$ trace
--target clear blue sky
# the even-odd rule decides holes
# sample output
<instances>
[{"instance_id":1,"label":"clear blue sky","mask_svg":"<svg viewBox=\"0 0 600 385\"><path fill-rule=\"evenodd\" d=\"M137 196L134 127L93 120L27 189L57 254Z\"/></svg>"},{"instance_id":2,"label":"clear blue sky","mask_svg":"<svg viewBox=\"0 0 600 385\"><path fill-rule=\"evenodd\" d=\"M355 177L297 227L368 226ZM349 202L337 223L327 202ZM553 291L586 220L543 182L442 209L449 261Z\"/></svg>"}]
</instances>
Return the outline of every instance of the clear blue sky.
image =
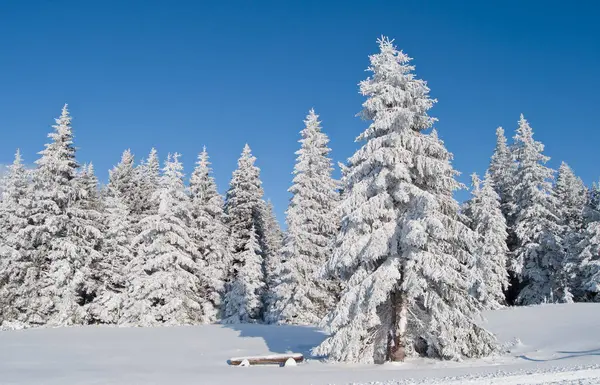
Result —
<instances>
[{"instance_id":1,"label":"clear blue sky","mask_svg":"<svg viewBox=\"0 0 600 385\"><path fill-rule=\"evenodd\" d=\"M34 162L63 103L70 103L80 162L93 161L100 179L104 181L123 150L130 147L139 159L155 145L163 159L168 152L181 152L188 176L203 145L209 149L220 190L224 192L244 143L249 142L261 168L266 196L274 201L280 220L286 207L299 131L307 111L314 106L332 143L334 160L343 161L357 148L354 139L367 125L355 117L363 102L356 84L367 76L368 55L377 51L376 38L384 34L396 39L397 45L414 58L418 76L426 80L439 103L432 109L440 135L455 155L454 167L463 172L462 181L473 171L484 172L493 148L495 127L503 125L511 137L521 111L529 120L538 139L544 142L553 167L565 159L588 184L600 177L600 126L598 122L600 79L600 2L594 1L331 1L116 1L4 0L0 2L0 163L11 162L15 148L20 147L27 162Z\"/></svg>"}]
</instances>

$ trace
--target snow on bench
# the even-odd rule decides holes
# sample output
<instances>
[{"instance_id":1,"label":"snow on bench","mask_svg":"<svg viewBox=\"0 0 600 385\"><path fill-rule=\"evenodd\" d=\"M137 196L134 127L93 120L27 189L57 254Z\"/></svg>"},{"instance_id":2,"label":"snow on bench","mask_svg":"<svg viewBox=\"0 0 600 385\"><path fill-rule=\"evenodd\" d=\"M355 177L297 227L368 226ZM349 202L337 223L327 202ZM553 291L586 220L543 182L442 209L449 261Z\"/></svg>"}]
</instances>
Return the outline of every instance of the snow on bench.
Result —
<instances>
[{"instance_id":1,"label":"snow on bench","mask_svg":"<svg viewBox=\"0 0 600 385\"><path fill-rule=\"evenodd\" d=\"M238 366L259 365L274 364L287 365L285 366L293 365L296 363L303 362L304 358L302 354L298 353L289 353L287 354L276 354L270 355L258 356L236 357L232 358L228 361L229 365ZM290 359L294 361L294 363L290 362L286 362Z\"/></svg>"}]
</instances>

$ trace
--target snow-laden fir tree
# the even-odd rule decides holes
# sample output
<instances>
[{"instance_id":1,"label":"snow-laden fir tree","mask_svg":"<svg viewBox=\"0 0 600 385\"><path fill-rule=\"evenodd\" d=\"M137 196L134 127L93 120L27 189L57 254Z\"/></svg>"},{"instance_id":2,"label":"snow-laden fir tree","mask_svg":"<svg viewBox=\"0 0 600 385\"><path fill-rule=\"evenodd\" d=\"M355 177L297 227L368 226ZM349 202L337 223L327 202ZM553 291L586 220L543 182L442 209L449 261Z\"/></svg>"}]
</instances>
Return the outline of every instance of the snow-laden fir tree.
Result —
<instances>
[{"instance_id":1,"label":"snow-laden fir tree","mask_svg":"<svg viewBox=\"0 0 600 385\"><path fill-rule=\"evenodd\" d=\"M98 180L95 174L94 165L91 163L82 165L78 178L80 186L79 187L83 193L80 205L83 205L87 209L95 210L99 212L103 211L98 184Z\"/></svg>"},{"instance_id":2,"label":"snow-laden fir tree","mask_svg":"<svg viewBox=\"0 0 600 385\"><path fill-rule=\"evenodd\" d=\"M103 256L100 252L105 233L103 213L104 208L100 199L100 192L98 186L98 180L95 174L93 163L89 163L82 166L75 179L76 186L79 195L71 211L75 243L82 247L91 249L86 256L85 264L82 269L83 283L80 289L82 296L80 304L88 308L97 296L99 291L103 284ZM86 322L91 322L90 317L86 315Z\"/></svg>"},{"instance_id":3,"label":"snow-laden fir tree","mask_svg":"<svg viewBox=\"0 0 600 385\"><path fill-rule=\"evenodd\" d=\"M263 259L263 268L265 280L265 285L263 295L263 317L266 322L271 322L270 316L275 303L275 298L273 290L277 280L281 273L282 262L281 249L283 242L283 233L277 220L271 200L261 203L258 222L260 227L257 232L260 236L259 241L259 245Z\"/></svg>"},{"instance_id":4,"label":"snow-laden fir tree","mask_svg":"<svg viewBox=\"0 0 600 385\"><path fill-rule=\"evenodd\" d=\"M154 193L158 190L160 183L160 165L156 148L152 148L147 159L135 168L133 177L134 185L132 196L133 203L130 208L133 215L139 219L144 216L155 214L157 209L157 201L153 199Z\"/></svg>"},{"instance_id":5,"label":"snow-laden fir tree","mask_svg":"<svg viewBox=\"0 0 600 385\"><path fill-rule=\"evenodd\" d=\"M210 166L209 157L205 147L198 157L196 167L191 175L189 187L191 198L193 227L195 241L198 247L199 255L206 265L206 270L213 270L207 275L211 279L207 282L208 286L203 289L208 299L207 308L203 310L210 322L217 320L222 298L227 269L231 261L228 230L225 221L222 196L218 193L216 184Z\"/></svg>"},{"instance_id":6,"label":"snow-laden fir tree","mask_svg":"<svg viewBox=\"0 0 600 385\"><path fill-rule=\"evenodd\" d=\"M21 154L19 149L17 149L13 163L7 167L7 174L3 179L3 189L1 193L0 206L0 219L1 223L0 230L0 240L6 244L8 236L17 232L27 224L26 201L28 197L28 193L29 179L28 172L23 164Z\"/></svg>"},{"instance_id":7,"label":"snow-laden fir tree","mask_svg":"<svg viewBox=\"0 0 600 385\"><path fill-rule=\"evenodd\" d=\"M122 154L120 162L109 171L109 181L107 187L107 195L114 197L118 196L122 203L127 205L128 210L132 210L136 209L137 200L139 197L139 193L136 178L136 170L134 166L134 156L128 148Z\"/></svg>"},{"instance_id":8,"label":"snow-laden fir tree","mask_svg":"<svg viewBox=\"0 0 600 385\"><path fill-rule=\"evenodd\" d=\"M588 224L584 232L584 237L581 243L582 247L582 251L580 255L581 262L580 269L580 290L582 293L581 300L600 302L600 222L596 221Z\"/></svg>"},{"instance_id":9,"label":"snow-laden fir tree","mask_svg":"<svg viewBox=\"0 0 600 385\"><path fill-rule=\"evenodd\" d=\"M259 211L259 217L260 231L257 229L257 234L263 233L262 245L258 244L261 248L264 259L264 267L267 286L277 277L280 271L281 263L281 249L283 241L283 233L277 220L272 202L269 200L266 202L262 201Z\"/></svg>"},{"instance_id":10,"label":"snow-laden fir tree","mask_svg":"<svg viewBox=\"0 0 600 385\"><path fill-rule=\"evenodd\" d=\"M362 116L373 123L357 138L364 145L350 158L346 176L345 197L342 203L343 214L341 230L328 268L341 277L345 288L335 308L326 318L326 327L332 333L313 353L328 356L330 360L368 363L403 360L406 355L423 355L448 359L483 356L496 348L495 338L475 323L478 312L478 303L469 293L473 278L471 271L474 265L475 234L459 220L458 204L452 197L453 191L462 186L454 179L457 173L450 164L452 157L434 131L429 134L425 132L436 120L427 114L433 103L425 82L416 78L409 57L395 48L390 40L383 38L379 39L380 52L370 57L372 76L360 84L361 93L369 98L363 104Z\"/></svg>"},{"instance_id":11,"label":"snow-laden fir tree","mask_svg":"<svg viewBox=\"0 0 600 385\"><path fill-rule=\"evenodd\" d=\"M591 187L589 188L586 199L586 203L584 207L584 211L583 215L584 219L584 226L588 223L600 220L600 183L593 182Z\"/></svg>"},{"instance_id":12,"label":"snow-laden fir tree","mask_svg":"<svg viewBox=\"0 0 600 385\"><path fill-rule=\"evenodd\" d=\"M580 265L579 254L580 254L579 245L583 238L584 220L584 209L586 205L588 196L587 189L581 179L575 175L572 169L563 161L559 168L553 193L556 198L558 205L559 230L558 235L560 239L562 250L564 254L564 259L560 269L555 273L560 275L554 279L561 282L561 286L570 288L574 296L581 297L583 294L580 289L581 283L579 279L580 275L578 270Z\"/></svg>"},{"instance_id":13,"label":"snow-laden fir tree","mask_svg":"<svg viewBox=\"0 0 600 385\"><path fill-rule=\"evenodd\" d=\"M90 280L90 264L100 256L98 250L102 235L97 226L98 221L97 212L88 208L84 201L86 194L77 178L79 165L76 160L71 123L71 117L65 105L60 116L53 127L54 131L48 135L51 140L40 153L41 158L36 161L37 167L33 176L31 211L29 218L29 226L20 233L31 252L30 258L38 268L37 276L35 280L36 290L40 303L36 310L36 315L27 322L33 323L47 323L51 325L65 325L85 322L85 305L93 299L93 284Z\"/></svg>"},{"instance_id":14,"label":"snow-laden fir tree","mask_svg":"<svg viewBox=\"0 0 600 385\"><path fill-rule=\"evenodd\" d=\"M317 114L311 109L305 121L305 127L301 132L301 148L296 152L297 156L292 187L288 191L293 194L287 211L287 227L282 254L284 263L274 291L276 302L271 312L271 322L314 325L318 324L333 306L335 299L335 284L330 280L319 277L319 272L326 263L331 254L334 238L338 230L337 208L339 197L337 190L337 183L332 177L332 161L329 156L328 137L322 130Z\"/></svg>"},{"instance_id":15,"label":"snow-laden fir tree","mask_svg":"<svg viewBox=\"0 0 600 385\"><path fill-rule=\"evenodd\" d=\"M494 188L490 174L486 172L483 183L475 173L472 177L472 195L468 205L468 215L471 228L477 233L478 237L476 253L476 278L474 294L481 303L484 309L497 309L505 303L504 292L508 286L508 273L506 268L508 249L506 243L507 234L506 222L501 210L499 197Z\"/></svg>"},{"instance_id":16,"label":"snow-laden fir tree","mask_svg":"<svg viewBox=\"0 0 600 385\"><path fill-rule=\"evenodd\" d=\"M512 152L517 163L514 190L514 228L516 243L509 266L518 276L522 284L517 300L519 304L528 305L549 302L568 301L570 297L569 289L561 285L561 280L556 279L561 271L564 258L561 248L557 212L557 202L552 192L552 182L554 171L544 164L550 159L542 153L544 146L533 138L533 130L522 114L515 137Z\"/></svg>"},{"instance_id":17,"label":"snow-laden fir tree","mask_svg":"<svg viewBox=\"0 0 600 385\"><path fill-rule=\"evenodd\" d=\"M127 295L121 315L121 324L147 326L162 324L173 325L183 325L209 322L211 315L204 314L206 300L202 292L206 279L205 275L206 271L204 263L198 256L197 246L194 242L193 235L190 225L192 220L190 202L184 186L182 168L178 153L167 157L160 182L159 189L155 191L152 197L153 202L158 208L156 213L142 218L140 224L141 233L132 240L137 247L137 253L126 267L125 274L128 285Z\"/></svg>"},{"instance_id":18,"label":"snow-laden fir tree","mask_svg":"<svg viewBox=\"0 0 600 385\"><path fill-rule=\"evenodd\" d=\"M585 223L581 241L578 246L579 252L578 258L580 262L577 273L576 282L577 286L576 291L579 300L600 302L600 185L594 183L589 192L584 214L584 219Z\"/></svg>"},{"instance_id":19,"label":"snow-laden fir tree","mask_svg":"<svg viewBox=\"0 0 600 385\"><path fill-rule=\"evenodd\" d=\"M104 203L104 225L105 229L102 246L102 259L96 262L96 278L99 282L94 299L88 310L88 317L91 323L114 324L119 323L121 311L126 293L126 285L125 268L132 259L133 255L131 242L133 237L133 230L130 215L130 211L118 191L114 190L111 194L106 197Z\"/></svg>"},{"instance_id":20,"label":"snow-laden fir tree","mask_svg":"<svg viewBox=\"0 0 600 385\"><path fill-rule=\"evenodd\" d=\"M511 149L507 144L504 129L499 126L496 131L496 145L489 167L489 171L494 187L500 198L501 209L506 221L508 235L506 241L509 251L513 251L516 247L517 242L514 230L514 218L515 214L514 199L514 181L516 170L516 166ZM515 264L513 259L509 257L507 266L509 277L509 286L506 292L506 300L511 306L515 301L520 289L520 272L522 267L519 263Z\"/></svg>"},{"instance_id":21,"label":"snow-laden fir tree","mask_svg":"<svg viewBox=\"0 0 600 385\"><path fill-rule=\"evenodd\" d=\"M498 127L496 131L496 146L490 162L489 171L492 182L495 189L500 198L502 212L508 221L512 218L513 208L512 206L513 202L512 192L514 184L514 176L516 169L516 165L514 161L502 127Z\"/></svg>"},{"instance_id":22,"label":"snow-laden fir tree","mask_svg":"<svg viewBox=\"0 0 600 385\"><path fill-rule=\"evenodd\" d=\"M222 322L229 323L252 323L260 320L263 305L261 297L264 291L264 275L262 271L262 264L263 262L255 228L252 226L248 234L248 239L240 257L244 261L244 265L239 269L230 286L225 296L225 305L224 312L226 317Z\"/></svg>"},{"instance_id":23,"label":"snow-laden fir tree","mask_svg":"<svg viewBox=\"0 0 600 385\"><path fill-rule=\"evenodd\" d=\"M25 242L22 236L23 230L27 227L30 213L30 203L29 174L22 162L20 151L16 151L14 162L8 168L8 173L4 181L3 196L0 205L0 321L29 323L30 313L35 311L36 285L35 281L38 275L38 270L31 257L31 245Z\"/></svg>"},{"instance_id":24,"label":"snow-laden fir tree","mask_svg":"<svg viewBox=\"0 0 600 385\"><path fill-rule=\"evenodd\" d=\"M249 272L245 270L257 268L255 264L246 266L245 258L249 255L248 246L251 235L256 232L257 242L260 242L260 235L257 231L260 227L260 211L264 201L262 200L263 194L262 183L260 179L260 170L255 164L256 158L252 155L250 147L246 144L238 161L238 167L233 173L229 189L226 194L225 209L229 228L232 251L232 261L227 275L226 295L224 299L224 318L245 320L250 315L262 318L262 312L241 314L242 309L237 308L234 304L239 302L232 291L237 290L233 285L242 270L246 276L258 276L263 284L256 286L260 290L259 299L263 297L264 281L264 273L263 266L259 265L259 272ZM229 305L228 301L236 301ZM261 303L260 309L264 308Z\"/></svg>"}]
</instances>

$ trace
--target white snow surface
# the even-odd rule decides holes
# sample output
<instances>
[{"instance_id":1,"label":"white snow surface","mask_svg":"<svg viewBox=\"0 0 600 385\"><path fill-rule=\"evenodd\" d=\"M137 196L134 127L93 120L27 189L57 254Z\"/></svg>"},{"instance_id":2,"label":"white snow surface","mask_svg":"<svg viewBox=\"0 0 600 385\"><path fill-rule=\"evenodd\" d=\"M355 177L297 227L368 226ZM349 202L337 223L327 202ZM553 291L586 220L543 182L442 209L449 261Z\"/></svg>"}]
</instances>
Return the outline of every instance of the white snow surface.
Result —
<instances>
[{"instance_id":1,"label":"white snow surface","mask_svg":"<svg viewBox=\"0 0 600 385\"><path fill-rule=\"evenodd\" d=\"M259 325L253 324L139 328L96 326L0 331L0 384L36 384L59 385L82 384L226 384L230 385L273 384L369 384L376 385L439 384L494 384L501 385L524 384L600 384L600 304L583 304L579 303L503 309L486 313L486 325L507 346L508 352L498 356L460 362L445 362L428 359L411 359L401 364L369 365L329 364L310 357L310 350L326 337L317 328L283 325ZM309 359L290 372L277 366L254 366L243 368L228 365L227 360L235 356L251 356L301 352Z\"/></svg>"}]
</instances>

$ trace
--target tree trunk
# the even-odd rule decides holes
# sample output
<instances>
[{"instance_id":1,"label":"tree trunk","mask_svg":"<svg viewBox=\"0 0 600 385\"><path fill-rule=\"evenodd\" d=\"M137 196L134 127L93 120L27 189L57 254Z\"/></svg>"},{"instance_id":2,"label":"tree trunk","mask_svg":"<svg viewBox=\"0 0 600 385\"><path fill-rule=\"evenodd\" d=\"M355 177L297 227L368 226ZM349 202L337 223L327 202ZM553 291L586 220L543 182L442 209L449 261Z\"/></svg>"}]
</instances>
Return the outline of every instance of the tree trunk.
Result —
<instances>
[{"instance_id":1,"label":"tree trunk","mask_svg":"<svg viewBox=\"0 0 600 385\"><path fill-rule=\"evenodd\" d=\"M404 361L406 354L405 337L407 322L407 303L405 295L398 290L394 290L390 296L391 307L392 314L390 331L388 335L387 358L388 361L400 362Z\"/></svg>"}]
</instances>

